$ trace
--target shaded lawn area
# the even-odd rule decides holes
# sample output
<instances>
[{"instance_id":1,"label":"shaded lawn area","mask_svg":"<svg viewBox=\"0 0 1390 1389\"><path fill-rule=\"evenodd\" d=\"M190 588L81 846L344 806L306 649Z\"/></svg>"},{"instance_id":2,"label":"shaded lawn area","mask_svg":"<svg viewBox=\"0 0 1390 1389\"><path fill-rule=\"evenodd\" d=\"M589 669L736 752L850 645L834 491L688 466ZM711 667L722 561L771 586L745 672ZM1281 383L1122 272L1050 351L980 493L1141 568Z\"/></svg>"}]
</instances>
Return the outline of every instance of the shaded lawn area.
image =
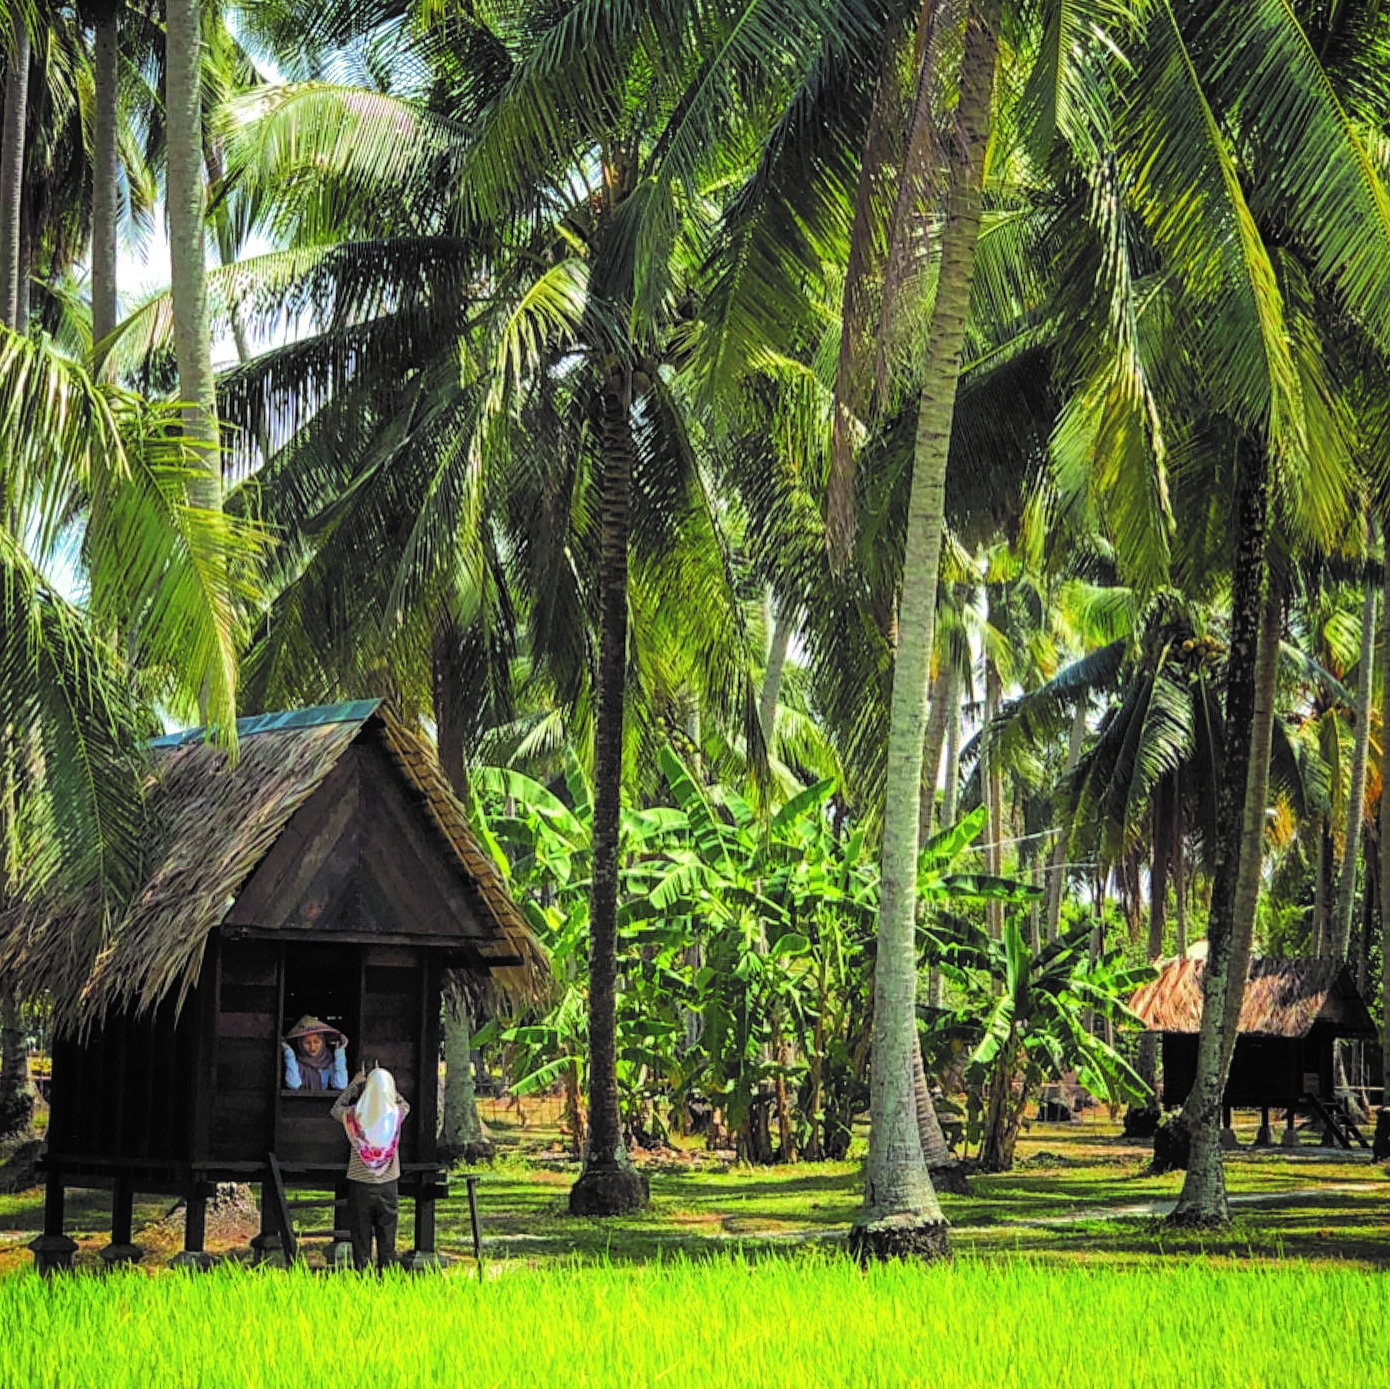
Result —
<instances>
[{"instance_id":1,"label":"shaded lawn area","mask_svg":"<svg viewBox=\"0 0 1390 1389\"><path fill-rule=\"evenodd\" d=\"M1018 1254L1044 1262L1125 1265L1198 1255L1261 1261L1294 1259L1372 1268L1390 1267L1390 1176L1363 1153L1339 1154L1309 1146L1292 1155L1278 1149L1228 1154L1227 1177L1231 1195L1275 1198L1233 1206L1234 1225L1220 1234L1173 1231L1146 1209L1149 1203L1175 1199L1182 1174L1146 1175L1147 1147L1118 1142L1118 1126L1095 1114L1070 1125L1035 1125L1019 1144L1019 1164L1010 1174L971 1177L969 1197L943 1196L958 1258L991 1260ZM606 1221L570 1218L565 1200L578 1168L564 1156L546 1106L527 1112L492 1104L487 1116L501 1155L478 1186L485 1260L494 1271L588 1260L624 1264L734 1252L757 1258L806 1245L832 1249L856 1214L861 1198L859 1154L850 1161L757 1169L738 1166L692 1145L646 1161L653 1206L641 1215ZM27 1242L43 1223L40 1190L0 1197L0 1272L29 1266ZM108 1193L82 1190L69 1195L66 1229L80 1243L79 1265L95 1266L109 1227ZM179 1218L164 1219L172 1198L137 1198L136 1235L156 1267L179 1248ZM462 1181L439 1207L439 1248L471 1272L471 1239ZM209 1223L208 1248L241 1258L256 1224L245 1213ZM411 1244L411 1210L403 1201L399 1246ZM330 1211L301 1213L303 1228L323 1227ZM321 1246L310 1245L310 1262L321 1260Z\"/></svg>"}]
</instances>

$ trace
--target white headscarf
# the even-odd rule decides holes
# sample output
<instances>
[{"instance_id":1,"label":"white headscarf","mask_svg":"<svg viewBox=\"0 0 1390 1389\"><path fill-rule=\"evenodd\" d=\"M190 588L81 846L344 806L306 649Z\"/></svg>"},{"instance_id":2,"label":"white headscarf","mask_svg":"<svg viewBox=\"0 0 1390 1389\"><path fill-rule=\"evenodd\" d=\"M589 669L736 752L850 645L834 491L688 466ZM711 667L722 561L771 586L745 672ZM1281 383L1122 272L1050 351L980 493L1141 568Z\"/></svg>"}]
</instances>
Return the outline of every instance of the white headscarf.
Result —
<instances>
[{"instance_id":1,"label":"white headscarf","mask_svg":"<svg viewBox=\"0 0 1390 1389\"><path fill-rule=\"evenodd\" d=\"M390 1073L378 1067L371 1072L366 1081L364 1091L355 1107L356 1116L366 1143L377 1149L390 1149L400 1130L401 1114L394 1079Z\"/></svg>"}]
</instances>

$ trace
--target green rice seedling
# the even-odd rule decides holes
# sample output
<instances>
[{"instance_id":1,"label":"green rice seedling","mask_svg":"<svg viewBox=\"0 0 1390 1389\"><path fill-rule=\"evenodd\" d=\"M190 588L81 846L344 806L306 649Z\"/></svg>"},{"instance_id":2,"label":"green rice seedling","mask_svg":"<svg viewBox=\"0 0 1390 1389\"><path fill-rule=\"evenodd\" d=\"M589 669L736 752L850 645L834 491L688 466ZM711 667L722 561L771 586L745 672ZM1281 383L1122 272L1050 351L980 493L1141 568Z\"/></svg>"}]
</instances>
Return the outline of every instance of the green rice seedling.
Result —
<instances>
[{"instance_id":1,"label":"green rice seedling","mask_svg":"<svg viewBox=\"0 0 1390 1389\"><path fill-rule=\"evenodd\" d=\"M1046 1265L1015 1257L928 1268L900 1265L862 1269L840 1256L804 1254L790 1258L727 1258L634 1265L513 1267L482 1283L464 1273L430 1277L287 1274L228 1267L207 1275L59 1277L50 1284L29 1273L0 1280L0 1384L50 1387L260 1389L354 1383L388 1386L645 1386L696 1382L769 1386L1013 1385L1068 1389L1072 1386L1296 1386L1376 1373L1390 1361L1390 1325L1373 1314L1381 1292L1378 1275L1357 1270L1197 1261L1123 1269Z\"/></svg>"}]
</instances>

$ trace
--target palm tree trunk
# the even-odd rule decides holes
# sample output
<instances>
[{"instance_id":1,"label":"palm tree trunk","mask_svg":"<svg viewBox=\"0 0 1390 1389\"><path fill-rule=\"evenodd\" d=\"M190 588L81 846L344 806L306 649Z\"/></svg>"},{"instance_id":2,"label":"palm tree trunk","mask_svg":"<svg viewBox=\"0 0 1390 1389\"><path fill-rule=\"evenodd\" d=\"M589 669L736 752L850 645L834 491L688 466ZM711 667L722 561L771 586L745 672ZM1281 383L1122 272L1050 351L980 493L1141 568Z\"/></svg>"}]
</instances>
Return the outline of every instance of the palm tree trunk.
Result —
<instances>
[{"instance_id":1,"label":"palm tree trunk","mask_svg":"<svg viewBox=\"0 0 1390 1389\"><path fill-rule=\"evenodd\" d=\"M34 1092L29 1072L28 1057L18 1004L12 995L6 993L0 1000L0 1139L28 1131L33 1116Z\"/></svg>"},{"instance_id":2,"label":"palm tree trunk","mask_svg":"<svg viewBox=\"0 0 1390 1389\"><path fill-rule=\"evenodd\" d=\"M921 388L907 526L899 633L891 703L873 1023L869 1157L866 1165L864 1206L852 1233L851 1246L861 1257L940 1256L949 1249L947 1227L923 1159L912 1087L911 1051L917 1044L915 1016L916 960L914 941L918 803L944 514L945 474L981 213L981 196L996 63L999 0L976 0L966 25L957 116L958 146L953 157L945 225L942 230L937 293Z\"/></svg>"},{"instance_id":3,"label":"palm tree trunk","mask_svg":"<svg viewBox=\"0 0 1390 1389\"><path fill-rule=\"evenodd\" d=\"M1150 904L1147 957L1151 964L1163 956L1166 916L1168 873L1171 844L1162 821L1169 809L1162 796L1155 795L1153 806L1153 845L1150 873ZM1146 1030L1140 1037L1137 1069L1149 1092L1151 1105L1157 1103L1157 1055L1158 1033ZM1176 781L1176 776L1167 778L1170 785ZM1177 790L1173 784L1171 794L1176 796Z\"/></svg>"},{"instance_id":4,"label":"palm tree trunk","mask_svg":"<svg viewBox=\"0 0 1390 1389\"><path fill-rule=\"evenodd\" d=\"M958 670L957 675L957 698L946 712L946 763L944 777L941 822L942 828L950 828L956 821L958 793L961 725L960 697L963 681Z\"/></svg>"},{"instance_id":5,"label":"palm tree trunk","mask_svg":"<svg viewBox=\"0 0 1390 1389\"><path fill-rule=\"evenodd\" d=\"M1237 513L1237 547L1232 586L1232 608L1225 702L1225 746L1218 799L1215 868L1208 925L1204 1001L1194 1082L1182 1115L1191 1135L1191 1154L1180 1199L1169 1220L1183 1224L1224 1224L1229 1218L1219 1137L1226 1027L1226 997L1234 944L1234 911L1253 737L1259 642L1265 591L1265 544L1268 514L1268 461L1263 447L1246 445L1241 448L1242 476Z\"/></svg>"},{"instance_id":6,"label":"palm tree trunk","mask_svg":"<svg viewBox=\"0 0 1390 1389\"><path fill-rule=\"evenodd\" d=\"M221 509L221 481L215 391L206 297L204 253L203 130L201 103L201 5L198 0L166 0L167 199L170 245L173 330L186 437L196 441L207 477L195 494L199 503L212 509Z\"/></svg>"},{"instance_id":7,"label":"palm tree trunk","mask_svg":"<svg viewBox=\"0 0 1390 1389\"><path fill-rule=\"evenodd\" d=\"M460 994L455 1000L446 1000L444 1017L445 1080L439 1145L446 1158L475 1162L492 1158L492 1145L477 1110L471 1047L472 1024L467 999ZM457 628L447 619L440 622L433 639L431 655L432 707L436 731L436 754L439 765L455 794L463 798L467 790L464 728L457 714L455 656L458 649Z\"/></svg>"},{"instance_id":8,"label":"palm tree trunk","mask_svg":"<svg viewBox=\"0 0 1390 1389\"><path fill-rule=\"evenodd\" d=\"M951 1160L950 1151L933 1104L927 1083L920 1045L913 1048L912 1063L912 1074L918 1131L924 1157L929 1168L948 1164Z\"/></svg>"},{"instance_id":9,"label":"palm tree trunk","mask_svg":"<svg viewBox=\"0 0 1390 1389\"><path fill-rule=\"evenodd\" d=\"M439 620L432 639L431 656L432 713L435 725L437 760L451 788L461 798L466 796L468 787L466 765L465 731L458 706L459 673L457 669L459 642L458 628L447 614Z\"/></svg>"},{"instance_id":10,"label":"palm tree trunk","mask_svg":"<svg viewBox=\"0 0 1390 1389\"><path fill-rule=\"evenodd\" d=\"M987 811L987 827L986 866L989 873L998 877L1002 871L1002 776L994 750L989 745L995 719L999 711L1002 694L1002 683L994 663L986 655L986 694L984 724L981 737L981 783ZM990 936L997 940L1002 939L1003 921L1003 902L990 898L986 910Z\"/></svg>"},{"instance_id":11,"label":"palm tree trunk","mask_svg":"<svg viewBox=\"0 0 1390 1389\"><path fill-rule=\"evenodd\" d=\"M1068 827L1059 826L1047 874L1047 940L1056 940L1059 926L1061 905L1064 892L1065 868L1070 838ZM1074 711L1063 776L1069 777L1078 764L1086 730L1086 709L1084 701L1079 701Z\"/></svg>"},{"instance_id":12,"label":"palm tree trunk","mask_svg":"<svg viewBox=\"0 0 1390 1389\"><path fill-rule=\"evenodd\" d=\"M461 1159L468 1163L490 1160L493 1155L493 1146L478 1112L472 1050L472 1021L467 1000L462 995L446 1003L444 1013L444 1048L445 1074L441 1130L439 1140L440 1155L447 1161Z\"/></svg>"},{"instance_id":13,"label":"palm tree trunk","mask_svg":"<svg viewBox=\"0 0 1390 1389\"><path fill-rule=\"evenodd\" d=\"M787 615L778 606L770 638L766 663L759 701L759 718L765 744L771 753L776 711L789 643L792 625Z\"/></svg>"},{"instance_id":14,"label":"palm tree trunk","mask_svg":"<svg viewBox=\"0 0 1390 1389\"><path fill-rule=\"evenodd\" d=\"M1282 629L1282 602L1272 587L1265 601L1258 642L1255 700L1250 749L1250 763L1242 825L1240 855L1233 910L1233 945L1228 975L1221 1072L1223 1088L1237 1037L1237 1027L1252 950L1265 837L1270 753L1277 687L1279 645Z\"/></svg>"},{"instance_id":15,"label":"palm tree trunk","mask_svg":"<svg viewBox=\"0 0 1390 1389\"><path fill-rule=\"evenodd\" d=\"M938 673L932 694L930 714L924 739L923 766L919 808L919 843L925 843L932 833L937 784L948 719L958 700L958 671L948 662Z\"/></svg>"},{"instance_id":16,"label":"palm tree trunk","mask_svg":"<svg viewBox=\"0 0 1390 1389\"><path fill-rule=\"evenodd\" d=\"M1382 1027L1383 1086L1390 1088L1390 750L1385 745L1390 742L1390 525L1383 525L1382 532L1385 542L1382 614L1382 787L1380 809L1380 866L1379 881L1381 909L1382 983ZM1382 1104L1386 1104L1390 1097L1383 1093Z\"/></svg>"},{"instance_id":17,"label":"palm tree trunk","mask_svg":"<svg viewBox=\"0 0 1390 1389\"><path fill-rule=\"evenodd\" d=\"M1319 820L1314 909L1312 935L1315 956L1323 956L1329 954L1329 862L1331 854L1331 843L1328 817L1324 814Z\"/></svg>"},{"instance_id":18,"label":"palm tree trunk","mask_svg":"<svg viewBox=\"0 0 1390 1389\"><path fill-rule=\"evenodd\" d=\"M12 50L6 78L2 128L0 132L0 321L6 328L15 328L17 321L21 268L21 219L25 150L25 131L30 55L29 33L19 7L12 3L9 9L13 35Z\"/></svg>"},{"instance_id":19,"label":"palm tree trunk","mask_svg":"<svg viewBox=\"0 0 1390 1389\"><path fill-rule=\"evenodd\" d=\"M94 93L91 285L93 347L109 336L117 322L118 134L119 113L118 64L119 4L114 0L96 14L93 77Z\"/></svg>"},{"instance_id":20,"label":"palm tree trunk","mask_svg":"<svg viewBox=\"0 0 1390 1389\"><path fill-rule=\"evenodd\" d=\"M618 1215L643 1207L648 1201L648 1182L632 1165L623 1144L616 1075L617 894L627 636L628 541L630 492L635 450L631 420L631 381L617 370L606 380L602 395L603 476L599 573L599 645L596 691L589 979L589 1125L583 1172L571 1190L568 1207L573 1215Z\"/></svg>"},{"instance_id":21,"label":"palm tree trunk","mask_svg":"<svg viewBox=\"0 0 1390 1389\"><path fill-rule=\"evenodd\" d=\"M1363 599L1362 630L1356 694L1356 723L1344 849L1337 894L1330 954L1340 959L1347 958L1354 907L1357 867L1362 828L1370 732L1370 714L1377 593L1372 585L1367 585Z\"/></svg>"}]
</instances>

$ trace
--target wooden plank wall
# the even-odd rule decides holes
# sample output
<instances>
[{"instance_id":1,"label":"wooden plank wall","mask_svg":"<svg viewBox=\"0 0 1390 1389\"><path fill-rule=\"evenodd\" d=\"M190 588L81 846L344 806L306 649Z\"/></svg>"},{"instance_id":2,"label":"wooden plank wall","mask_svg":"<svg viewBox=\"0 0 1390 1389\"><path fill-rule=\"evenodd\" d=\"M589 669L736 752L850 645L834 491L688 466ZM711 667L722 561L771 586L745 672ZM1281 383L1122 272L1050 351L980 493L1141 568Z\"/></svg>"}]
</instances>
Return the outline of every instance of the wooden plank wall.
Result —
<instances>
[{"instance_id":1,"label":"wooden plank wall","mask_svg":"<svg viewBox=\"0 0 1390 1389\"><path fill-rule=\"evenodd\" d=\"M186 1161L192 1153L192 1129L197 1079L197 1041L206 990L193 989L180 1013L172 996L151 1015L116 1014L83 1041L67 1038L56 1042L49 1144L53 1153L150 1161Z\"/></svg>"},{"instance_id":2,"label":"wooden plank wall","mask_svg":"<svg viewBox=\"0 0 1390 1389\"><path fill-rule=\"evenodd\" d=\"M210 1159L229 1161L262 1161L274 1142L274 1103L279 1083L279 963L281 946L267 941L224 941L221 946L221 996L215 1036L215 1094L208 1127Z\"/></svg>"},{"instance_id":3,"label":"wooden plank wall","mask_svg":"<svg viewBox=\"0 0 1390 1389\"><path fill-rule=\"evenodd\" d=\"M420 1123L423 1109L433 1112L433 1100L422 1100L421 1049L421 978L425 965L420 951L404 948L368 948L364 954L363 985L363 1049L376 1057L379 1064L392 1073L400 1092L412 1107L403 1130L400 1153L403 1162L418 1161Z\"/></svg>"}]
</instances>

